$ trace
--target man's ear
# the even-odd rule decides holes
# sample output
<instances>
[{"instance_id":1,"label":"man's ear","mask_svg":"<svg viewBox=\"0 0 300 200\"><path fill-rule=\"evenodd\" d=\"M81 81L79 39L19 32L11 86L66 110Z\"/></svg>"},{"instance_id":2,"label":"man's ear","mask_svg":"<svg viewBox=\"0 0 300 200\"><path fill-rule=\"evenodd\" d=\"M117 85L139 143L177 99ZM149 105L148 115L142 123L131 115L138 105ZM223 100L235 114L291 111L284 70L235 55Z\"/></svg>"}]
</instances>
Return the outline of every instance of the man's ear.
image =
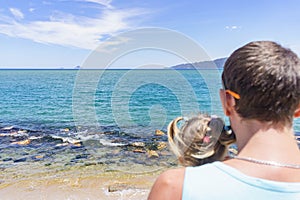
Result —
<instances>
[{"instance_id":1,"label":"man's ear","mask_svg":"<svg viewBox=\"0 0 300 200\"><path fill-rule=\"evenodd\" d=\"M231 109L234 109L235 103L235 99L229 94L224 90L222 88L219 93L222 104L224 114L227 116L230 116L233 110Z\"/></svg>"},{"instance_id":2,"label":"man's ear","mask_svg":"<svg viewBox=\"0 0 300 200\"><path fill-rule=\"evenodd\" d=\"M300 103L294 113L294 116L295 118L300 117Z\"/></svg>"}]
</instances>

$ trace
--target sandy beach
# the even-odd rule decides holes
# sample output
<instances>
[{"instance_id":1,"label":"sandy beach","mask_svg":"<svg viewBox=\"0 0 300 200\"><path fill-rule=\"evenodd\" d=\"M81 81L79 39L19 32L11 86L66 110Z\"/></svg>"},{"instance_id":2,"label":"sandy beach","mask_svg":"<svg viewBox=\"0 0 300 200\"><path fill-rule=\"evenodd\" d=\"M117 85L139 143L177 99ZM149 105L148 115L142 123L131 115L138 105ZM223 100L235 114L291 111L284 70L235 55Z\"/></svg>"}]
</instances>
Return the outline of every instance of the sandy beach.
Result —
<instances>
[{"instance_id":1,"label":"sandy beach","mask_svg":"<svg viewBox=\"0 0 300 200\"><path fill-rule=\"evenodd\" d=\"M0 192L1 200L19 200L23 199L42 200L77 200L111 199L109 200L120 199L147 199L149 191L156 178L164 169L157 170L153 172L135 173L133 168L133 172L125 172L121 170L109 170L107 166L97 165L92 165L90 166L76 166L65 168L52 167L47 169L42 170L38 167L46 168L43 166L27 166L25 171L24 166L20 166L20 169L2 170L0 174ZM38 172L35 171L39 168Z\"/></svg>"}]
</instances>

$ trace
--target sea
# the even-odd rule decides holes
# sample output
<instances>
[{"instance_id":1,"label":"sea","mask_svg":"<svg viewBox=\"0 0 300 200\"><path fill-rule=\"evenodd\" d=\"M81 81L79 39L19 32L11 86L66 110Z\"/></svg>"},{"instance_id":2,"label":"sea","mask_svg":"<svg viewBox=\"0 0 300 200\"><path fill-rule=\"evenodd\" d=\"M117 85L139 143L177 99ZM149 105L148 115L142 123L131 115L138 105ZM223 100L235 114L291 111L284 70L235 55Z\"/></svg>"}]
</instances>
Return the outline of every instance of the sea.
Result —
<instances>
[{"instance_id":1,"label":"sea","mask_svg":"<svg viewBox=\"0 0 300 200\"><path fill-rule=\"evenodd\" d=\"M219 90L221 86L221 71L216 69L212 70L152 70L130 69L116 70L112 69L102 70L68 70L2 69L0 75L0 170L4 170L36 163L46 166L109 165L112 170L132 171L136 165L135 171L141 173L147 170L155 170L159 168L177 165L176 159L168 148L166 130L170 121L179 116L190 117L199 113L221 116L228 125L228 120L223 114L219 97ZM300 131L300 121L295 121L295 128L296 132Z\"/></svg>"}]
</instances>

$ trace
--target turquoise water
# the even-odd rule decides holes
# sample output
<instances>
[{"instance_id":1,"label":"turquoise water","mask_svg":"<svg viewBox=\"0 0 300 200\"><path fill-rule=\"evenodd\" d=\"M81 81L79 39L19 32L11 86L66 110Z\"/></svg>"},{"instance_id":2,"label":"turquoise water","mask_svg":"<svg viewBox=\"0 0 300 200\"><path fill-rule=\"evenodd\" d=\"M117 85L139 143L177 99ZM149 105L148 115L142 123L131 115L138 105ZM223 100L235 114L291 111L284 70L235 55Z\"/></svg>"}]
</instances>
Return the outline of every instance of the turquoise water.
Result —
<instances>
[{"instance_id":1,"label":"turquoise water","mask_svg":"<svg viewBox=\"0 0 300 200\"><path fill-rule=\"evenodd\" d=\"M75 85L83 86L78 90L83 90L83 94L79 95L79 101L84 105L78 110L83 109L82 115L88 114L84 109L89 109L86 104L91 102L93 109L96 113L96 121L102 126L128 125L135 126L148 126L152 125L154 129L164 128L170 120L177 116L194 112L201 110L205 112L212 112L212 105L220 103L218 97L212 100L207 84L210 84L213 88L213 92L217 93L220 87L219 80L219 72L214 70L201 71L201 73L195 70L179 71L179 75L174 76L174 72L170 75L170 70L109 70L101 71L101 78L97 71L90 70L83 72L85 77L78 80L77 75L83 73L76 70L0 70L0 93L1 97L0 108L1 123L4 125L17 125L22 127L51 129L70 128L74 128L73 98ZM123 111L131 119L124 119L124 123L120 121L116 111ZM93 85L92 81L97 82L97 87L90 90L88 85ZM195 96L188 97L186 94L194 93ZM220 107L214 110L221 114ZM86 101L87 96L91 96L92 100L90 99ZM155 121L159 121L163 119L165 123ZM201 77L206 76L207 81ZM180 75L182 80L177 80ZM123 110L127 105L127 110ZM151 125L151 120L155 122Z\"/></svg>"},{"instance_id":2,"label":"turquoise water","mask_svg":"<svg viewBox=\"0 0 300 200\"><path fill-rule=\"evenodd\" d=\"M157 166L162 164L166 166L174 164L174 158L167 148L161 150L160 143L167 143L167 135L159 136L155 135L155 130L161 130L165 132L168 124L172 119L178 116L190 116L200 111L210 114L215 114L225 118L222 111L218 93L221 86L220 79L220 72L215 70L83 70L0 70L0 158L0 168L6 168L11 167L19 163L30 162L41 162L47 166L57 162L63 165L73 165L78 163L87 162L122 165L128 165L128 163L137 163L142 165ZM146 156L137 152L145 153L149 150L159 151L160 156L156 159L150 159ZM300 123L296 121L295 126L297 131Z\"/></svg>"},{"instance_id":3,"label":"turquoise water","mask_svg":"<svg viewBox=\"0 0 300 200\"><path fill-rule=\"evenodd\" d=\"M218 94L220 75L218 70L182 70L178 71L172 70L0 70L0 94L1 98L0 105L0 162L1 168L9 168L20 163L40 162L46 166L56 163L63 165L72 165L84 162L89 162L105 164L128 165L128 163L137 163L143 165L172 165L174 158L167 148L160 149L161 142L167 144L167 135L156 136L154 131L159 130L166 132L166 127L171 120L178 116L189 116L200 111L222 115ZM156 159L149 159L146 155L135 152L145 153L150 150L159 151L160 157Z\"/></svg>"}]
</instances>

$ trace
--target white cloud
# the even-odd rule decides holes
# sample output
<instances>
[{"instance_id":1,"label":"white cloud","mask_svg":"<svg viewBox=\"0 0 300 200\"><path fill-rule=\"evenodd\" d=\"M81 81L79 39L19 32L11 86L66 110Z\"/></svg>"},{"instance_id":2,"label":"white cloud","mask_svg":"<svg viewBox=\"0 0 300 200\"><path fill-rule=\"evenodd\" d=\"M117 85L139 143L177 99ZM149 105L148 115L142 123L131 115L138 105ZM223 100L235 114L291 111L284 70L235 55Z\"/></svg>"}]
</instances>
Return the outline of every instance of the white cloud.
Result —
<instances>
[{"instance_id":1,"label":"white cloud","mask_svg":"<svg viewBox=\"0 0 300 200\"><path fill-rule=\"evenodd\" d=\"M108 41L106 41L101 44L101 48L99 48L99 47L95 50L99 52L112 53L117 50L120 49L120 46L125 44L129 42L131 39L132 38L124 37L114 37Z\"/></svg>"},{"instance_id":2,"label":"white cloud","mask_svg":"<svg viewBox=\"0 0 300 200\"><path fill-rule=\"evenodd\" d=\"M24 17L24 15L19 9L15 8L9 8L9 9L13 16L17 19L23 19Z\"/></svg>"},{"instance_id":3,"label":"white cloud","mask_svg":"<svg viewBox=\"0 0 300 200\"><path fill-rule=\"evenodd\" d=\"M29 12L34 12L35 10L35 8L29 8Z\"/></svg>"},{"instance_id":4,"label":"white cloud","mask_svg":"<svg viewBox=\"0 0 300 200\"><path fill-rule=\"evenodd\" d=\"M110 9L114 8L113 7L111 4L112 0L83 0L81 1L96 3L104 6Z\"/></svg>"},{"instance_id":5,"label":"white cloud","mask_svg":"<svg viewBox=\"0 0 300 200\"><path fill-rule=\"evenodd\" d=\"M135 9L127 10L105 9L100 16L92 18L72 15L67 13L63 14L59 12L59 16L51 16L48 21L34 21L26 23L22 23L6 16L0 16L0 20L5 18L5 22L0 23L0 33L10 36L32 40L36 42L48 44L56 44L64 46L71 46L84 49L95 49L99 44L101 39L127 29L132 28L130 18L143 14L144 14L141 10ZM13 14L16 16L22 17L24 15ZM14 9L14 12L15 12L18 9Z\"/></svg>"},{"instance_id":6,"label":"white cloud","mask_svg":"<svg viewBox=\"0 0 300 200\"><path fill-rule=\"evenodd\" d=\"M231 25L233 26L226 26L225 29L230 30L236 30L241 29L241 26Z\"/></svg>"},{"instance_id":7,"label":"white cloud","mask_svg":"<svg viewBox=\"0 0 300 200\"><path fill-rule=\"evenodd\" d=\"M98 4L105 7L106 8L110 9L114 9L115 8L111 5L112 1L113 0L58 0L61 1L71 1L84 2L88 2Z\"/></svg>"},{"instance_id":8,"label":"white cloud","mask_svg":"<svg viewBox=\"0 0 300 200\"><path fill-rule=\"evenodd\" d=\"M47 5L51 5L53 4L49 1L42 1L42 4Z\"/></svg>"}]
</instances>

